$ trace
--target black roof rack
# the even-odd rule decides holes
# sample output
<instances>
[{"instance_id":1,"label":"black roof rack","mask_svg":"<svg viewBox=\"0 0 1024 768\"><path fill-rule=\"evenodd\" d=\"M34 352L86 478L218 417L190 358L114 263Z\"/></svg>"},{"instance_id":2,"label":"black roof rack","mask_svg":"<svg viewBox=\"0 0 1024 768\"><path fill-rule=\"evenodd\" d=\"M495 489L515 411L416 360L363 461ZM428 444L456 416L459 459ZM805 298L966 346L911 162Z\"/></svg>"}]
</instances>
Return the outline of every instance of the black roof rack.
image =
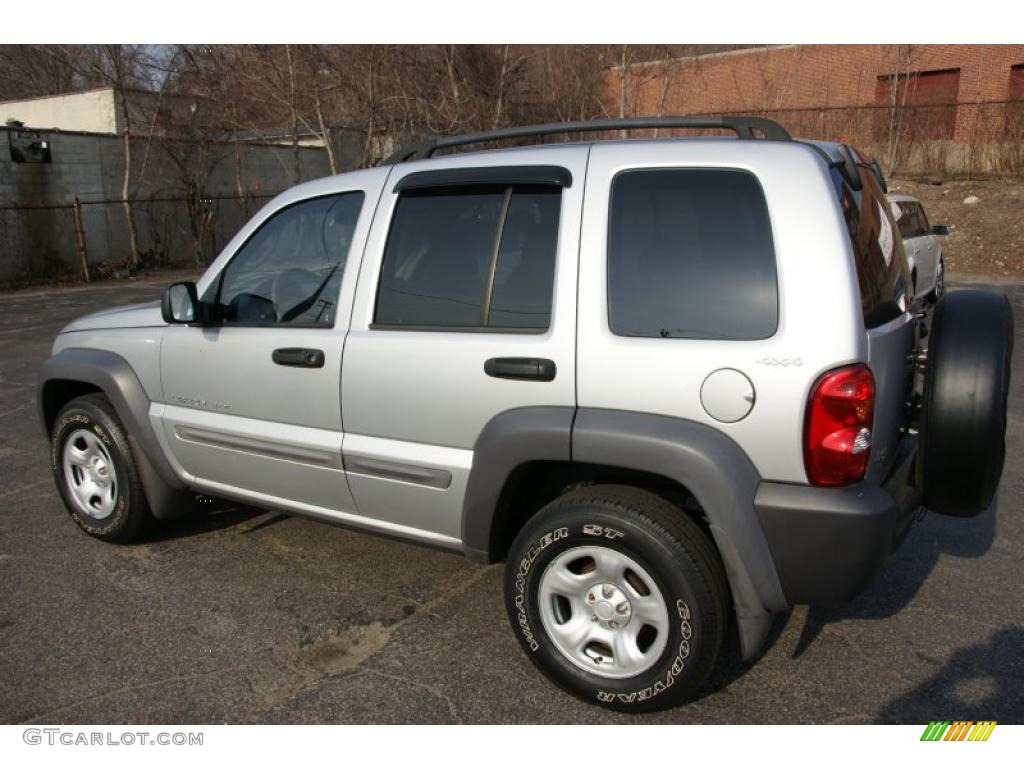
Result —
<instances>
[{"instance_id":1,"label":"black roof rack","mask_svg":"<svg viewBox=\"0 0 1024 768\"><path fill-rule=\"evenodd\" d=\"M749 116L663 116L649 117L617 118L532 125L461 135L435 137L404 146L387 158L383 164L390 164L431 157L438 150L452 147L519 138L570 133L665 128L720 129L734 131L739 139L764 139L778 141L791 141L791 135L777 122L764 118Z\"/></svg>"}]
</instances>

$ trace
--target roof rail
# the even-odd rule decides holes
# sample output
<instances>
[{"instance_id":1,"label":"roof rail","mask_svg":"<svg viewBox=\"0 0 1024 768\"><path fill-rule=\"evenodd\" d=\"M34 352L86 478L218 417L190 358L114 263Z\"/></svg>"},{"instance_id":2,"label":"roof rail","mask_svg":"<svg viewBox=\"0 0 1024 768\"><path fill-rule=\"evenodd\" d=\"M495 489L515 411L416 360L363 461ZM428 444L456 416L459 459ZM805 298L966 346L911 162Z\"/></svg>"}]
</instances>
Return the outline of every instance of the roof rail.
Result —
<instances>
[{"instance_id":1,"label":"roof rail","mask_svg":"<svg viewBox=\"0 0 1024 768\"><path fill-rule=\"evenodd\" d=\"M764 118L749 116L653 116L649 117L617 118L531 125L468 134L436 137L404 146L387 158L383 164L390 164L428 158L441 149L493 141L567 133L666 128L719 129L734 131L741 140L760 138L777 141L791 141L791 135L777 122Z\"/></svg>"}]
</instances>

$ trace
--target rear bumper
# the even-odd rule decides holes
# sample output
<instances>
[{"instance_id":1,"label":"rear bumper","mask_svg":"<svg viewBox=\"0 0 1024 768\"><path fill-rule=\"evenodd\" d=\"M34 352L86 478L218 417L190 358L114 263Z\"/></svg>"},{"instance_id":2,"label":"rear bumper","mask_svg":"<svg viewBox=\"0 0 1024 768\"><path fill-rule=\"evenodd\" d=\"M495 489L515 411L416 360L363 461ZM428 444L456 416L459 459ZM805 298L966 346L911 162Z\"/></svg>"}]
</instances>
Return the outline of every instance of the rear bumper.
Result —
<instances>
[{"instance_id":1,"label":"rear bumper","mask_svg":"<svg viewBox=\"0 0 1024 768\"><path fill-rule=\"evenodd\" d=\"M761 481L755 496L755 510L766 537L785 597L790 605L805 604L831 605L847 601L863 591L879 572L888 554L901 539L920 505L920 494L915 486L916 437L908 437L895 470L882 487L865 483L843 488L824 488Z\"/></svg>"}]
</instances>

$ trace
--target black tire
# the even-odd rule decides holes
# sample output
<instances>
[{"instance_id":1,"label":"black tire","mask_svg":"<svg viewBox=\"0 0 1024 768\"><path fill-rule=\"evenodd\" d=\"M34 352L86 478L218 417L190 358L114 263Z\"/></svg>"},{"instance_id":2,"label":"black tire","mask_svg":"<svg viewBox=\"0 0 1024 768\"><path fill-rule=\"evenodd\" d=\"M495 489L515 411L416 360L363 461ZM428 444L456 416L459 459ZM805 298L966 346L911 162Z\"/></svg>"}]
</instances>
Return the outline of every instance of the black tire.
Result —
<instances>
[{"instance_id":1,"label":"black tire","mask_svg":"<svg viewBox=\"0 0 1024 768\"><path fill-rule=\"evenodd\" d=\"M58 414L51 435L51 466L57 487L71 517L86 533L105 541L123 543L136 541L145 535L153 521L127 435L112 405L103 394L91 394L69 401ZM65 447L71 438L83 442L94 439L81 433L90 433L102 444L101 449L113 464L112 511L100 517L101 513L88 514L72 489L64 464Z\"/></svg>"},{"instance_id":2,"label":"black tire","mask_svg":"<svg viewBox=\"0 0 1024 768\"><path fill-rule=\"evenodd\" d=\"M920 458L924 506L940 514L967 517L978 515L991 504L1001 476L1005 454L1006 418L1014 334L1013 314L1006 296L989 292L972 290L948 293L936 305L930 332L924 387Z\"/></svg>"},{"instance_id":3,"label":"black tire","mask_svg":"<svg viewBox=\"0 0 1024 768\"><path fill-rule=\"evenodd\" d=\"M670 708L693 698L716 665L728 622L728 589L724 570L711 539L687 514L661 497L636 488L606 485L576 490L556 499L531 518L516 538L510 550L505 575L505 603L513 631L532 662L560 687L588 702L625 712L642 712ZM667 609L667 630L663 650L658 654L654 640L649 644L652 666L633 676L614 679L589 671L560 650L546 628L540 609L539 587L548 566L574 556L564 554L579 547L598 547L621 553L636 563L653 581ZM582 589L595 590L600 579L593 577ZM623 595L643 594L623 585ZM584 620L599 621L588 613L584 601ZM603 661L599 655L594 669Z\"/></svg>"}]
</instances>

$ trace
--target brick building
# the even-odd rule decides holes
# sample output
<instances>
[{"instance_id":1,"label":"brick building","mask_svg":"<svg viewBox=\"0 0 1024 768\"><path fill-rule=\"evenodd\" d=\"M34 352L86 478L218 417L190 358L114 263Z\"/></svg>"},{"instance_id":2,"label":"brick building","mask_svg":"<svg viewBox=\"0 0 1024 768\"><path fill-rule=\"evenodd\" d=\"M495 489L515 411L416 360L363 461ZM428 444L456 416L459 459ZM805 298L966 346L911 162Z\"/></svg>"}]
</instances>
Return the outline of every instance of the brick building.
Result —
<instances>
[{"instance_id":1,"label":"brick building","mask_svg":"<svg viewBox=\"0 0 1024 768\"><path fill-rule=\"evenodd\" d=\"M941 153L947 162L993 165L992 145L1024 140L1024 45L869 45L789 45L767 46L639 64L608 70L604 77L604 97L609 113L625 115L751 113L773 116L796 133L850 141L878 150L884 145L892 165L920 162Z\"/></svg>"}]
</instances>

